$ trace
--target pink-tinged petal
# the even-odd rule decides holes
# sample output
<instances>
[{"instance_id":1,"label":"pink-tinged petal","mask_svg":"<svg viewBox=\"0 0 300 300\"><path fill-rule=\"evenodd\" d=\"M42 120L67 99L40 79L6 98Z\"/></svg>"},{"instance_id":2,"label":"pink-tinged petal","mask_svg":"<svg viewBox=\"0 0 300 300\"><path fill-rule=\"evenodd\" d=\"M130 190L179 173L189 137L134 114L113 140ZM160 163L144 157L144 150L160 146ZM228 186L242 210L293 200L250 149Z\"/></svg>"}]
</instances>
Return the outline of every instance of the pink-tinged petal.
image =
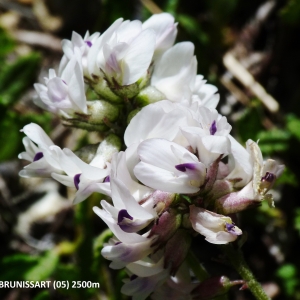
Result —
<instances>
[{"instance_id":1,"label":"pink-tinged petal","mask_svg":"<svg viewBox=\"0 0 300 300\"><path fill-rule=\"evenodd\" d=\"M190 219L193 229L199 233L204 236L207 241L214 244L225 244L233 241L237 239L237 236L242 234L241 230L233 224L231 218L223 216L193 205L190 205Z\"/></svg>"}]
</instances>

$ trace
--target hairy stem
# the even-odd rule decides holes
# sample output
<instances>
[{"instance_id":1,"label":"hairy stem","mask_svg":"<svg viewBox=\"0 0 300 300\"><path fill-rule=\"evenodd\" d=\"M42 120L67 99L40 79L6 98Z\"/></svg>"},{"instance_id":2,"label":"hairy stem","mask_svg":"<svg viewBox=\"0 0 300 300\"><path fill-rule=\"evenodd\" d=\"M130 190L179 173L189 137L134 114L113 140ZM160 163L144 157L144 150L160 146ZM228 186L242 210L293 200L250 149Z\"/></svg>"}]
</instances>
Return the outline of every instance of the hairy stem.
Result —
<instances>
[{"instance_id":1,"label":"hairy stem","mask_svg":"<svg viewBox=\"0 0 300 300\"><path fill-rule=\"evenodd\" d=\"M232 265L240 275L246 282L248 287L257 300L269 300L271 299L267 296L262 287L257 281L246 262L240 249L236 249L230 244L226 244L228 245L222 245L221 247L224 253L226 254L230 261Z\"/></svg>"}]
</instances>

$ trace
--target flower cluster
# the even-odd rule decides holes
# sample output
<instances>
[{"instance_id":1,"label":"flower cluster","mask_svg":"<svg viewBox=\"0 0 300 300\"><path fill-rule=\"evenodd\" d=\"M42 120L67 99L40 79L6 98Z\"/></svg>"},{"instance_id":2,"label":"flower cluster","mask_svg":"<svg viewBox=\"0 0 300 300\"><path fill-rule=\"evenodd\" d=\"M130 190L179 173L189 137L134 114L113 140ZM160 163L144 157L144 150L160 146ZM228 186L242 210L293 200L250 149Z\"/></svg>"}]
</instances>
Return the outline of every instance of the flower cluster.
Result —
<instances>
[{"instance_id":1,"label":"flower cluster","mask_svg":"<svg viewBox=\"0 0 300 300\"><path fill-rule=\"evenodd\" d=\"M199 299L209 283L194 283L186 259L193 237L198 234L204 236L207 241L214 244L226 244L234 241L243 233L231 218L238 212L258 205L265 199L272 205L272 196L268 193L277 178L283 172L283 166L270 159L264 162L258 144L250 139L244 148L230 133L232 127L216 109L219 99L216 87L206 83L202 76L197 74L197 63L192 42L184 42L173 45L177 32L177 25L171 15L165 13L151 16L146 22L117 20L103 33L88 34L83 38L74 31L71 41L65 39L62 43L64 53L58 71L50 70L44 84L34 84L39 97L36 104L60 116L65 125L105 133L105 138L100 144L87 146L75 153L68 149L62 149L55 145L38 124L29 124L22 129L26 136L23 141L26 151L18 156L31 162L19 174L25 177L51 177L65 185L77 189L74 203L81 202L94 192L108 195L110 200L101 200L101 208L94 206L94 212L105 222L114 235L102 249L102 255L111 262L110 267L114 269L125 268L130 276L122 288L123 293L137 299L144 299L154 291L155 299L165 299L163 295L169 290L173 290L174 299ZM86 93L91 88L99 99L87 100ZM218 279L222 291L230 286L229 281ZM217 295L215 289L205 300Z\"/></svg>"}]
</instances>

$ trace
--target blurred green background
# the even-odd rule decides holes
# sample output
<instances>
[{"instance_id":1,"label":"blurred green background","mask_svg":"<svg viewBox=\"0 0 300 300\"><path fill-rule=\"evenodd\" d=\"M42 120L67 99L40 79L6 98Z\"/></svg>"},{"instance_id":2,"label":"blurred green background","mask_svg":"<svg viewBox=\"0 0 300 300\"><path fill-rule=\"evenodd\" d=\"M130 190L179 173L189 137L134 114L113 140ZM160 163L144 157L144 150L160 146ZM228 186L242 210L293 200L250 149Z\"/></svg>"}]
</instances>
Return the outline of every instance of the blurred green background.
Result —
<instances>
[{"instance_id":1,"label":"blurred green background","mask_svg":"<svg viewBox=\"0 0 300 300\"><path fill-rule=\"evenodd\" d=\"M58 145L75 149L84 142L96 143L102 138L98 135L64 128L56 117L35 107L32 100L35 95L33 83L42 81L49 68L57 68L61 57L60 40L64 38L70 39L72 30L84 35L86 30L103 32L116 18L145 20L153 14L163 11L171 13L178 23L178 37L176 41L193 41L198 62L198 73L204 75L208 82L217 86L221 96L219 111L226 116L233 127L233 134L243 144L248 138L258 141L265 158L271 157L285 164L287 169L278 181L274 192L276 208L271 209L264 203L259 209L242 212L239 216L240 227L249 236L242 249L256 277L275 299L300 299L300 241L300 201L299 197L300 159L300 0L275 1L201 0L197 1L187 0L143 1L103 0L0 0L0 233L0 280L49 280L88 281L89 287L77 289L0 289L0 298L5 300L24 299L128 299L119 293L125 273L112 271L100 253L102 245L110 236L103 223L92 211L92 206L98 205L101 195L94 195L80 205L71 206L72 192L50 180L20 179L18 173L24 164L16 156L23 151L21 128L32 121L42 126ZM275 112L267 109L249 87L245 87L222 62L226 53L232 54L279 104L280 109ZM216 248L199 238L194 241L193 247L200 260L212 275L226 275L233 279L238 279L238 275L225 263ZM253 299L249 292L235 290L230 292L229 299ZM101 288L93 284L100 282Z\"/></svg>"}]
</instances>

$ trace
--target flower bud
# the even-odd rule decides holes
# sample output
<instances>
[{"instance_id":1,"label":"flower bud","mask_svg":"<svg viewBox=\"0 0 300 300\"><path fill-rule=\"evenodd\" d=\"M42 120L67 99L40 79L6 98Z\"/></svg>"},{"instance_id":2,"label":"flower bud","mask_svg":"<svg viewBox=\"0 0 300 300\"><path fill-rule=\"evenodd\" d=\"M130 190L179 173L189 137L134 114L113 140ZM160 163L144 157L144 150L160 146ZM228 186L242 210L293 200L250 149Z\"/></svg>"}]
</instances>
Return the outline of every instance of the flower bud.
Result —
<instances>
[{"instance_id":1,"label":"flower bud","mask_svg":"<svg viewBox=\"0 0 300 300\"><path fill-rule=\"evenodd\" d=\"M153 86L148 86L140 91L138 95L136 96L135 100L138 106L142 107L152 103L157 102L161 100L166 99L166 96L161 92Z\"/></svg>"},{"instance_id":2,"label":"flower bud","mask_svg":"<svg viewBox=\"0 0 300 300\"><path fill-rule=\"evenodd\" d=\"M172 237L167 243L165 249L165 256L164 267L166 268L170 267L170 272L171 276L175 276L176 273L178 269L181 265L185 259L188 252L190 248L191 242L191 235L190 235L188 230L182 229L180 229L176 231L176 232Z\"/></svg>"},{"instance_id":3,"label":"flower bud","mask_svg":"<svg viewBox=\"0 0 300 300\"><path fill-rule=\"evenodd\" d=\"M73 118L66 118L63 123L68 126L76 127L92 131L96 130L99 131L106 131L108 128L106 123L114 122L118 117L119 113L119 109L115 106L106 101L102 100L96 100L92 101L88 101L87 109L88 109L87 114L83 114L77 113L74 114Z\"/></svg>"},{"instance_id":4,"label":"flower bud","mask_svg":"<svg viewBox=\"0 0 300 300\"><path fill-rule=\"evenodd\" d=\"M260 204L260 199L256 198L254 194L253 185L252 181L251 181L241 190L237 192L233 192L226 195L220 198L215 201L215 207L214 211L215 211L220 214L226 214L224 215L233 214L239 212L252 207L256 206Z\"/></svg>"},{"instance_id":5,"label":"flower bud","mask_svg":"<svg viewBox=\"0 0 300 300\"><path fill-rule=\"evenodd\" d=\"M164 246L167 241L171 238L179 227L180 226L182 217L181 214L176 214L178 213L174 210L169 210L171 211L165 211L153 226L148 237L150 238L151 237L157 235L157 237L151 245L151 247L155 247L157 251L161 246Z\"/></svg>"},{"instance_id":6,"label":"flower bud","mask_svg":"<svg viewBox=\"0 0 300 300\"><path fill-rule=\"evenodd\" d=\"M208 300L224 294L227 293L232 286L241 284L242 286L246 282L242 280L230 281L230 279L225 276L220 276L222 277L213 277L206 280L202 282L191 292L192 298L194 300Z\"/></svg>"},{"instance_id":7,"label":"flower bud","mask_svg":"<svg viewBox=\"0 0 300 300\"><path fill-rule=\"evenodd\" d=\"M120 86L115 80L110 86L111 89L114 93L123 98L131 99L139 93L139 85L136 83L135 83L128 85Z\"/></svg>"},{"instance_id":8,"label":"flower bud","mask_svg":"<svg viewBox=\"0 0 300 300\"><path fill-rule=\"evenodd\" d=\"M104 99L111 102L120 104L123 103L123 99L117 95L112 91L108 85L106 80L104 78L93 75L94 81L89 83L96 93Z\"/></svg>"}]
</instances>

